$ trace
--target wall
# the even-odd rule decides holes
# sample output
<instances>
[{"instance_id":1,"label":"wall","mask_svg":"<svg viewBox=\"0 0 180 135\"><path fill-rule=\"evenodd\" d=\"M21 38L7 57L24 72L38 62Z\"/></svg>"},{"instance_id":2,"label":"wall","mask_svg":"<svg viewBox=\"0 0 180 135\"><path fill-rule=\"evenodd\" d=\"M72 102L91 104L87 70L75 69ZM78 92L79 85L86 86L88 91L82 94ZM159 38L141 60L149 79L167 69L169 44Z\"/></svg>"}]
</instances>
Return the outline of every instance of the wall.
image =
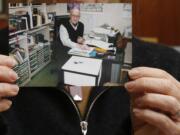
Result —
<instances>
[{"instance_id":1,"label":"wall","mask_svg":"<svg viewBox=\"0 0 180 135\"><path fill-rule=\"evenodd\" d=\"M63 15L68 14L67 11L67 4L65 3L59 3L57 4L47 5L47 12L56 12L57 15Z\"/></svg>"},{"instance_id":2,"label":"wall","mask_svg":"<svg viewBox=\"0 0 180 135\"><path fill-rule=\"evenodd\" d=\"M85 27L85 33L89 33L89 31L93 29L93 28L101 25L105 23L109 23L108 24L113 26L117 28L122 32L123 32L126 27L132 24L132 19L128 17L126 17L126 11L123 11L123 4L118 3L114 4L110 3L112 4L104 4L104 7L103 12L94 13L90 12L81 12L81 21L84 23ZM48 7L48 11L51 12L57 12L57 15L62 15L67 14L67 6L68 5L60 3L62 4L50 5Z\"/></svg>"},{"instance_id":3,"label":"wall","mask_svg":"<svg viewBox=\"0 0 180 135\"><path fill-rule=\"evenodd\" d=\"M143 37L154 37L158 39L160 43L162 43L170 45L180 45L180 0L133 0L133 32L136 36Z\"/></svg>"}]
</instances>

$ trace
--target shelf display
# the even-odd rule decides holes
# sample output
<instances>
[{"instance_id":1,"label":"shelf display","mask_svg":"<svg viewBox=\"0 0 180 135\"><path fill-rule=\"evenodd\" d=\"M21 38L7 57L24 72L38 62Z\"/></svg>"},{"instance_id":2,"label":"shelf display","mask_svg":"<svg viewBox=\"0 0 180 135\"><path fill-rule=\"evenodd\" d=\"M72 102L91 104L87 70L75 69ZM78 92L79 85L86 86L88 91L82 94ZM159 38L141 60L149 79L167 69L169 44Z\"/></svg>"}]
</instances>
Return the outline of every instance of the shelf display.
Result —
<instances>
[{"instance_id":1,"label":"shelf display","mask_svg":"<svg viewBox=\"0 0 180 135\"><path fill-rule=\"evenodd\" d=\"M20 86L23 86L26 82L30 80L29 64L29 60L27 59L25 59L24 62L18 65L13 68L16 73L18 74L19 78L16 83Z\"/></svg>"},{"instance_id":2,"label":"shelf display","mask_svg":"<svg viewBox=\"0 0 180 135\"><path fill-rule=\"evenodd\" d=\"M32 78L47 65L51 62L51 49L49 41L50 41L49 25L48 24L46 4L35 5L29 4L25 5L18 3L20 4L9 4L9 44L10 52L9 54L17 60L18 64L14 69L17 73L19 77L18 81L17 79L17 84L21 86L25 86Z\"/></svg>"}]
</instances>

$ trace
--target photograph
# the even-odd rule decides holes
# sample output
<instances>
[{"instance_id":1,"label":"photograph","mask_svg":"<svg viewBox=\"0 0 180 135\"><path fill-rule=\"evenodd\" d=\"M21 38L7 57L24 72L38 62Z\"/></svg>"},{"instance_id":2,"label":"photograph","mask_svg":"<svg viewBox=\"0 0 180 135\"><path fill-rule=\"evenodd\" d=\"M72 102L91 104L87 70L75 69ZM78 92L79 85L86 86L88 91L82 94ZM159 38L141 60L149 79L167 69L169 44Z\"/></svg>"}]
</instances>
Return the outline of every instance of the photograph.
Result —
<instances>
[{"instance_id":1,"label":"photograph","mask_svg":"<svg viewBox=\"0 0 180 135\"><path fill-rule=\"evenodd\" d=\"M14 58L15 58L18 64L14 69L19 75L17 82L21 87L26 86L30 87L37 86L50 86L55 87L59 85L82 86L92 86L123 85L128 79L128 70L131 69L132 57L132 3L60 3L48 4L44 3L40 4L34 4L30 3L26 4L20 3L13 4L9 3L9 55Z\"/></svg>"}]
</instances>

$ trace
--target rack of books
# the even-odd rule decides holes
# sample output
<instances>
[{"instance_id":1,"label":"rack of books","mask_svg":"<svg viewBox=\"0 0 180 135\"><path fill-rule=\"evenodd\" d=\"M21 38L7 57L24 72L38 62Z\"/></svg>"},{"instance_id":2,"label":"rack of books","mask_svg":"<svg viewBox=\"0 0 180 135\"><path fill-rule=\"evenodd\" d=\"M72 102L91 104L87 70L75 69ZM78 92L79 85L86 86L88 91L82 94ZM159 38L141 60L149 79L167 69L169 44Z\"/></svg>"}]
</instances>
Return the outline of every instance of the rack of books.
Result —
<instances>
[{"instance_id":1,"label":"rack of books","mask_svg":"<svg viewBox=\"0 0 180 135\"><path fill-rule=\"evenodd\" d=\"M14 71L18 74L19 78L17 81L17 84L21 86L25 85L29 80L30 82L30 78L29 65L28 59L26 58L22 63L17 65L17 66L14 67Z\"/></svg>"},{"instance_id":2,"label":"rack of books","mask_svg":"<svg viewBox=\"0 0 180 135\"><path fill-rule=\"evenodd\" d=\"M34 73L38 68L37 54L37 50L33 50L30 54L29 58L30 62L30 67L31 73Z\"/></svg>"},{"instance_id":3,"label":"rack of books","mask_svg":"<svg viewBox=\"0 0 180 135\"><path fill-rule=\"evenodd\" d=\"M51 62L51 55L50 38L49 27L50 27L49 23L50 23L47 16L47 8L45 3L39 5L27 4L25 5L20 3L18 4L9 4L9 46L10 50L9 54L17 60L18 64L14 69L17 73L19 77L20 78L16 81L18 85L23 86L27 84L32 78L47 65Z\"/></svg>"}]
</instances>

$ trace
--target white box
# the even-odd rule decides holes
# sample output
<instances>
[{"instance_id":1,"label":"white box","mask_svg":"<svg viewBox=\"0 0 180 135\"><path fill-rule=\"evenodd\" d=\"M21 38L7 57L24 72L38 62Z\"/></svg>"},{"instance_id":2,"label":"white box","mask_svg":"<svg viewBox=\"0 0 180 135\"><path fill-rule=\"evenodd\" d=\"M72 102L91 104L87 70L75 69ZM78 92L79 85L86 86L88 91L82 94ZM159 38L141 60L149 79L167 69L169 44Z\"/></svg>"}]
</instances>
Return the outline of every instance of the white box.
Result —
<instances>
[{"instance_id":1,"label":"white box","mask_svg":"<svg viewBox=\"0 0 180 135\"><path fill-rule=\"evenodd\" d=\"M102 64L102 60L98 59L89 58L83 57L73 56L62 66L61 70L62 68L64 75L64 83L69 85L78 86L98 86L100 82L101 78Z\"/></svg>"}]
</instances>

